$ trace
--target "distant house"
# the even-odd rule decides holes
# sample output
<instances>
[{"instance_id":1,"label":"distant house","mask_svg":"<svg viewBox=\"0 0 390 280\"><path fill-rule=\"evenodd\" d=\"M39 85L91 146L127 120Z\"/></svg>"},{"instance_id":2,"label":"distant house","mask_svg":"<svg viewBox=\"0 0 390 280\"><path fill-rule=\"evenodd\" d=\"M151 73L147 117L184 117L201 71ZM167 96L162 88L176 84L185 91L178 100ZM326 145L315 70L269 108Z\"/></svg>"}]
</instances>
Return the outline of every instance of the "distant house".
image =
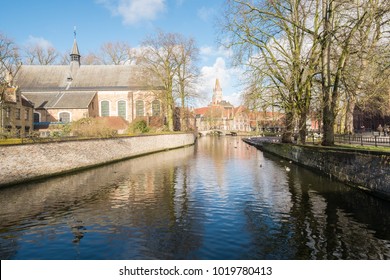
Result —
<instances>
[{"instance_id":1,"label":"distant house","mask_svg":"<svg viewBox=\"0 0 390 280\"><path fill-rule=\"evenodd\" d=\"M1 93L0 104L0 130L1 136L11 135L22 136L27 136L33 129L33 116L34 104L23 95L18 87L12 87L6 85L3 89Z\"/></svg>"},{"instance_id":2,"label":"distant house","mask_svg":"<svg viewBox=\"0 0 390 280\"><path fill-rule=\"evenodd\" d=\"M198 130L201 131L215 130L241 132L248 132L258 130L271 130L273 131L281 129L283 114L276 112L255 112L250 110L244 106L235 107L227 101L223 100L222 89L219 80L217 79L214 87L212 101L207 107L196 108L194 111L196 118L196 125Z\"/></svg>"},{"instance_id":3,"label":"distant house","mask_svg":"<svg viewBox=\"0 0 390 280\"><path fill-rule=\"evenodd\" d=\"M22 65L13 80L13 84L18 85L25 96L35 104L34 113L34 122L38 128L48 123L58 122L63 123L75 121L85 117L120 117L127 121L131 122L138 117L155 116L161 116L163 112L161 102L151 90L142 83L140 77L141 71L137 65L80 65L80 56L76 39L74 39L70 65Z\"/></svg>"}]
</instances>

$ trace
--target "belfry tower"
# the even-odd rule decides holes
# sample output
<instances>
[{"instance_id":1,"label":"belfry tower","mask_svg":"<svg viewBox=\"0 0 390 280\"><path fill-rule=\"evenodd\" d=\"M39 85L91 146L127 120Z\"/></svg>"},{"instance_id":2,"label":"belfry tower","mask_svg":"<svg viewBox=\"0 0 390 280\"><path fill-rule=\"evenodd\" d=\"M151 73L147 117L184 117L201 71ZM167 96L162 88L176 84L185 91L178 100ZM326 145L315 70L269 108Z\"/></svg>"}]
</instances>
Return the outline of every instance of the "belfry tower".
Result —
<instances>
[{"instance_id":1,"label":"belfry tower","mask_svg":"<svg viewBox=\"0 0 390 280\"><path fill-rule=\"evenodd\" d=\"M213 90L212 104L219 104L222 100L222 89L220 85L219 79L217 77L216 81L215 86Z\"/></svg>"},{"instance_id":2,"label":"belfry tower","mask_svg":"<svg viewBox=\"0 0 390 280\"><path fill-rule=\"evenodd\" d=\"M78 68L80 65L80 61L81 55L80 55L76 39L76 29L74 29L74 40L72 50L70 55L71 59L70 65L71 63L71 69Z\"/></svg>"}]
</instances>

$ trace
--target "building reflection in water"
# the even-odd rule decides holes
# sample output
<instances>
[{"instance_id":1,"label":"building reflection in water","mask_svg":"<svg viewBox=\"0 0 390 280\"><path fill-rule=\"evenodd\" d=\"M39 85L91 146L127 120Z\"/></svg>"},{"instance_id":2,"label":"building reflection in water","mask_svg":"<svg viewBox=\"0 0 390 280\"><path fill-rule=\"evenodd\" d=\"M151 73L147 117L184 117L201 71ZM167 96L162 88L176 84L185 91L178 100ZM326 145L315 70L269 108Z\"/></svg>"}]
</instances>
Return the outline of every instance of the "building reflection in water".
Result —
<instances>
[{"instance_id":1,"label":"building reflection in water","mask_svg":"<svg viewBox=\"0 0 390 280\"><path fill-rule=\"evenodd\" d=\"M325 178L295 165L263 153L249 146L236 137L206 137L199 140L196 146L159 153L36 183L27 184L0 190L0 258L5 259L386 259L390 258L390 208L389 203Z\"/></svg>"}]
</instances>

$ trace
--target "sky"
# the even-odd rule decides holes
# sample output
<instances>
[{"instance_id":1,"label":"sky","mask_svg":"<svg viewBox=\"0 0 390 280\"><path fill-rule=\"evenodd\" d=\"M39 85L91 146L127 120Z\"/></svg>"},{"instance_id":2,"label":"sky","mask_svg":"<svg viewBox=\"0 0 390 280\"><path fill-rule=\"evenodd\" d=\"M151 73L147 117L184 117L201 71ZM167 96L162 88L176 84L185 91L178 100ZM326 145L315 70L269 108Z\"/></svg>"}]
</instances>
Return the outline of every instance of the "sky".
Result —
<instances>
[{"instance_id":1,"label":"sky","mask_svg":"<svg viewBox=\"0 0 390 280\"><path fill-rule=\"evenodd\" d=\"M70 52L73 43L74 33L74 27L76 27L77 41L81 55L98 51L104 42L127 42L132 47L138 47L147 36L155 34L159 30L166 32L179 33L195 39L200 50L199 67L203 76L198 89L204 94L206 99L196 105L203 106L211 101L212 93L216 78L220 80L224 99L236 106L240 105L240 89L238 80L239 70L230 66L230 60L231 52L218 45L217 40L218 29L215 22L223 9L224 0L69 0L65 1L61 0L13 0L11 1L2 1L1 7L3 12L0 18L0 33L11 39L20 47L36 43L45 46L51 46L63 53Z\"/></svg>"}]
</instances>

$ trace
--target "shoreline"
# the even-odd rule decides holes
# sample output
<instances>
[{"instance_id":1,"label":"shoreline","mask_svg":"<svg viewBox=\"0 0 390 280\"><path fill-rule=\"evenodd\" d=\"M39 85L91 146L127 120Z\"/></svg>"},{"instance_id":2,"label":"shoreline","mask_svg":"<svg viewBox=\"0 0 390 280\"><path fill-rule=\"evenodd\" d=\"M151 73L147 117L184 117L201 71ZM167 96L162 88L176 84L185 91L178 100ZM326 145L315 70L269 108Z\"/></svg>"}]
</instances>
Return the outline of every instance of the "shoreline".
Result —
<instances>
[{"instance_id":1,"label":"shoreline","mask_svg":"<svg viewBox=\"0 0 390 280\"><path fill-rule=\"evenodd\" d=\"M359 150L351 148L345 148L314 146L279 143L278 139L257 137L243 139L244 142L261 150L291 161L297 164L344 183L349 186L357 188L385 200L390 201L390 153L371 151Z\"/></svg>"},{"instance_id":2,"label":"shoreline","mask_svg":"<svg viewBox=\"0 0 390 280\"><path fill-rule=\"evenodd\" d=\"M7 187L29 182L36 181L92 168L137 157L159 152L193 145L196 140L195 134L190 133L186 134L181 134L146 135L122 138L98 139L91 139L75 141L28 144L22 145L0 146L1 165L0 172L0 187Z\"/></svg>"}]
</instances>

